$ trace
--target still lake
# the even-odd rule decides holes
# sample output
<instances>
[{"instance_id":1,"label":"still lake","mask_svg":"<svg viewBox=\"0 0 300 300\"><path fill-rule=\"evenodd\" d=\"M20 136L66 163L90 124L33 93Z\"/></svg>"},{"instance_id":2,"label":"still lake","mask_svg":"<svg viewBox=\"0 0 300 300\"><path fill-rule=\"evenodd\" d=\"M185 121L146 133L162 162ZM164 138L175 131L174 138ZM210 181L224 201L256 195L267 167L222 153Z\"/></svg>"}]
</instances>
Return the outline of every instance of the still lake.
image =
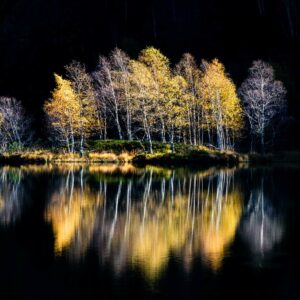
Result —
<instances>
[{"instance_id":1,"label":"still lake","mask_svg":"<svg viewBox=\"0 0 300 300\"><path fill-rule=\"evenodd\" d=\"M45 166L0 167L0 299L233 299L300 299L299 243L300 211L299 191L300 187L300 168L291 166L281 166L249 168L221 169L174 168L148 167L138 168L131 165L93 165L85 166L66 164Z\"/></svg>"}]
</instances>

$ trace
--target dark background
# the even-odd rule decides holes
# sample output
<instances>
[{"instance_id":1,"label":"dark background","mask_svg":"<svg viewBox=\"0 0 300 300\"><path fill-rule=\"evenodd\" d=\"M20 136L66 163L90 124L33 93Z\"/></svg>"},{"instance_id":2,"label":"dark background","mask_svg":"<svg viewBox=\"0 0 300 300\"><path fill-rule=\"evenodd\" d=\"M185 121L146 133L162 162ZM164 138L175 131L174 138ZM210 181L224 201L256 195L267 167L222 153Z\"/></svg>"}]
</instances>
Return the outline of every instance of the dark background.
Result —
<instances>
[{"instance_id":1,"label":"dark background","mask_svg":"<svg viewBox=\"0 0 300 300\"><path fill-rule=\"evenodd\" d=\"M49 97L54 85L53 72L64 73L63 66L75 59L85 63L90 71L95 67L99 54L106 54L117 45L135 58L140 50L149 45L157 47L175 63L180 59L182 53L189 52L196 56L199 62L202 58L209 59L216 57L222 61L238 86L244 80L252 61L260 58L272 63L276 69L277 78L284 82L288 90L289 112L293 119L289 129L294 134L299 132L300 108L300 21L299 4L297 0L264 0L264 9L260 10L257 0L151 0L145 1L137 0L0 0L0 95L13 96L21 100L29 111L42 120L42 103ZM291 27L285 3L290 5Z\"/></svg>"}]
</instances>

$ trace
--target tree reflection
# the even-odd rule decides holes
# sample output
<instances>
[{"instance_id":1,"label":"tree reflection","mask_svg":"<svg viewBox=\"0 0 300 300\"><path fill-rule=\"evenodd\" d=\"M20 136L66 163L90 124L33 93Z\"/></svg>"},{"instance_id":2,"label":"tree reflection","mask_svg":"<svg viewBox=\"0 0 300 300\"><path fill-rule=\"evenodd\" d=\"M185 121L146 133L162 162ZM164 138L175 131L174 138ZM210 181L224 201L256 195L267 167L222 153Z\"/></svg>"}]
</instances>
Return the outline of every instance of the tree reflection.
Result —
<instances>
[{"instance_id":1,"label":"tree reflection","mask_svg":"<svg viewBox=\"0 0 300 300\"><path fill-rule=\"evenodd\" d=\"M102 197L92 192L88 184L84 184L84 171L82 167L78 170L71 168L69 168L67 175L61 178L60 186L53 192L50 203L46 211L46 220L52 223L55 240L55 251L57 254L61 254L63 250L68 249L70 255L75 258L79 259L86 251L91 241L92 235L94 231L94 227L97 210L97 206L103 201Z\"/></svg>"},{"instance_id":2,"label":"tree reflection","mask_svg":"<svg viewBox=\"0 0 300 300\"><path fill-rule=\"evenodd\" d=\"M18 168L4 167L0 169L0 224L9 225L13 224L19 219L24 208L24 199L33 192L29 187L34 175L46 175L49 192L49 197L44 214L46 221L52 224L54 239L54 248L56 255L65 255L73 262L83 259L89 249L97 254L100 264L109 266L119 275L129 267L142 271L149 280L155 280L163 273L171 258L181 262L182 267L188 272L199 257L205 266L216 272L222 267L224 259L229 253L238 228L240 233L250 248L254 257L261 262L283 237L283 213L276 210L267 192L267 181L262 173L255 177L259 179L254 188L250 185L242 191L241 178L234 169L195 171L191 170L154 167L137 168L129 164L119 165L66 165L26 166ZM243 208L245 190L249 196L247 207Z\"/></svg>"},{"instance_id":3,"label":"tree reflection","mask_svg":"<svg viewBox=\"0 0 300 300\"><path fill-rule=\"evenodd\" d=\"M241 193L238 189L234 189L233 182L233 176L223 171L218 174L218 179L216 189L211 191L208 190L203 210L202 210L200 234L201 249L205 258L213 269L216 270L221 266L223 259L226 253L226 250L233 240L235 236L236 230L240 220L242 212L242 198Z\"/></svg>"},{"instance_id":4,"label":"tree reflection","mask_svg":"<svg viewBox=\"0 0 300 300\"><path fill-rule=\"evenodd\" d=\"M23 199L23 185L21 184L22 180L22 173L21 169L8 167L4 167L0 169L0 223L7 225L13 224L20 216L22 211Z\"/></svg>"},{"instance_id":5,"label":"tree reflection","mask_svg":"<svg viewBox=\"0 0 300 300\"><path fill-rule=\"evenodd\" d=\"M261 182L257 188L252 190L250 196L249 202L246 209L244 221L242 225L241 230L243 236L245 240L249 245L253 253L258 255L262 257L273 249L274 245L280 241L282 237L283 233L283 225L281 216L277 213L265 193L264 182L264 177L262 176Z\"/></svg>"},{"instance_id":6,"label":"tree reflection","mask_svg":"<svg viewBox=\"0 0 300 300\"><path fill-rule=\"evenodd\" d=\"M238 186L234 184L234 171L220 171L210 170L203 172L192 173L148 167L142 171L129 167L112 169L107 166L103 168L93 166L84 176L84 170L71 170L62 178L58 188L52 193L46 214L46 219L52 223L55 239L55 250L58 255L64 251L74 259L82 258L89 247L93 247L98 252L100 263L112 265L116 273L120 273L129 265L142 270L147 277L152 280L158 277L167 265L171 256L175 256L183 262L187 271L194 258L201 256L206 264L214 270L220 268L223 258L233 239L242 213L243 198Z\"/></svg>"}]
</instances>

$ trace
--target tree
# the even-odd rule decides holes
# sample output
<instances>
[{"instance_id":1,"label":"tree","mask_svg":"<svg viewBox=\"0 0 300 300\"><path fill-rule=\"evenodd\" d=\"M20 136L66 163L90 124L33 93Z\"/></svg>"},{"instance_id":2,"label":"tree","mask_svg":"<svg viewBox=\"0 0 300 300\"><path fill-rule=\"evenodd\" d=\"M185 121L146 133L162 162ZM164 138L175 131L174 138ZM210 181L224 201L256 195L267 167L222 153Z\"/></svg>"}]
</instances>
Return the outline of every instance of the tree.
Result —
<instances>
[{"instance_id":1,"label":"tree","mask_svg":"<svg viewBox=\"0 0 300 300\"><path fill-rule=\"evenodd\" d=\"M96 104L96 111L98 119L98 123L103 125L99 127L100 131L100 135L99 133L100 139L106 140L107 136L108 122L109 122L108 117L109 117L107 97L107 92L105 80L105 74L102 73L100 68L102 59L106 59L104 58L100 58L100 63L99 61L98 69L92 73L93 84L94 88L94 92Z\"/></svg>"},{"instance_id":2,"label":"tree","mask_svg":"<svg viewBox=\"0 0 300 300\"><path fill-rule=\"evenodd\" d=\"M47 116L50 125L54 131L54 140L65 143L66 146L69 152L73 153L75 149L75 136L79 133L80 129L80 105L76 94L72 86L72 84L69 80L63 79L60 75L55 74L56 87L52 94L52 98L46 102L44 106L44 110Z\"/></svg>"},{"instance_id":3,"label":"tree","mask_svg":"<svg viewBox=\"0 0 300 300\"><path fill-rule=\"evenodd\" d=\"M74 92L75 92L75 99L78 103L79 107L79 119L78 119L80 142L80 153L81 157L83 154L84 140L88 137L97 129L101 126L101 123L96 121L100 119L97 116L97 111L95 98L94 91L91 78L87 72L86 73L85 67L78 62L75 61L66 67L68 79L69 79Z\"/></svg>"},{"instance_id":4,"label":"tree","mask_svg":"<svg viewBox=\"0 0 300 300\"><path fill-rule=\"evenodd\" d=\"M272 125L276 118L284 115L287 106L286 99L286 91L283 85L283 83L274 79L274 68L269 64L260 60L254 61L252 66L249 70L249 76L242 85L239 91L239 93L243 100L245 113L248 119L250 127L250 131L252 135L260 138L261 148L262 152L264 152L265 144L265 139L266 129Z\"/></svg>"},{"instance_id":5,"label":"tree","mask_svg":"<svg viewBox=\"0 0 300 300\"><path fill-rule=\"evenodd\" d=\"M116 125L119 138L122 141L123 137L120 118L121 100L117 92L115 83L113 67L110 60L105 57L100 57L96 72L95 71L94 75L98 97L97 98L98 103L98 107L103 107L105 110L105 118L107 118L107 114L109 113L114 121Z\"/></svg>"},{"instance_id":6,"label":"tree","mask_svg":"<svg viewBox=\"0 0 300 300\"><path fill-rule=\"evenodd\" d=\"M0 142L1 150L4 151L10 146L15 145L19 151L29 140L30 138L29 123L29 119L25 115L24 110L20 102L14 98L4 97L0 97L0 137L1 141Z\"/></svg>"},{"instance_id":7,"label":"tree","mask_svg":"<svg viewBox=\"0 0 300 300\"><path fill-rule=\"evenodd\" d=\"M234 146L235 139L239 134L243 126L243 116L241 104L236 92L236 88L233 82L225 72L224 66L215 58L211 63L203 61L202 66L203 75L201 81L200 95L204 113L206 117L208 127L215 131L217 138L217 147L221 150L232 149Z\"/></svg>"},{"instance_id":8,"label":"tree","mask_svg":"<svg viewBox=\"0 0 300 300\"><path fill-rule=\"evenodd\" d=\"M142 129L146 138L149 143L149 150L151 154L153 152L152 141L152 137L154 126L156 120L155 109L155 103L153 100L153 92L155 84L153 77L150 71L147 66L138 61L132 60L130 62L130 79L132 87L133 109L133 117L137 124L136 126L140 126ZM139 131L139 128L136 130Z\"/></svg>"},{"instance_id":9,"label":"tree","mask_svg":"<svg viewBox=\"0 0 300 300\"><path fill-rule=\"evenodd\" d=\"M142 51L137 61L131 61L132 81L135 92L136 107L141 107L142 111L144 128L145 133L150 144L150 148L152 148L152 134L155 132L160 132L162 142L166 142L168 137L172 150L174 150L175 135L179 128L183 124L182 120L184 112L183 92L186 84L183 77L172 72L168 58L155 48L149 47Z\"/></svg>"},{"instance_id":10,"label":"tree","mask_svg":"<svg viewBox=\"0 0 300 300\"><path fill-rule=\"evenodd\" d=\"M120 103L122 114L125 120L124 121L128 140L133 140L132 127L132 106L130 94L130 84L129 63L130 59L126 53L116 47L112 52L110 56L110 60L113 71L113 77L114 87Z\"/></svg>"},{"instance_id":11,"label":"tree","mask_svg":"<svg viewBox=\"0 0 300 300\"><path fill-rule=\"evenodd\" d=\"M186 83L183 77L179 76L175 76L168 82L167 91L167 100L165 106L166 112L166 126L168 130L168 133L171 149L173 153L175 150L174 144L176 131L178 131L184 124L184 108L185 110L184 95L183 93L185 89Z\"/></svg>"},{"instance_id":12,"label":"tree","mask_svg":"<svg viewBox=\"0 0 300 300\"><path fill-rule=\"evenodd\" d=\"M166 116L167 118L166 104L168 100L169 94L168 96L169 90L170 82L172 78L169 59L165 56L157 49L153 47L149 47L141 51L138 61L143 64L147 67L152 76L153 82L151 93L151 97L155 103L156 113L158 117L157 124L160 125L159 131L161 132L161 139L164 144L166 141Z\"/></svg>"},{"instance_id":13,"label":"tree","mask_svg":"<svg viewBox=\"0 0 300 300\"><path fill-rule=\"evenodd\" d=\"M180 61L176 66L175 71L176 73L184 78L187 84L185 91L186 117L186 124L187 122L189 140L190 144L203 144L203 107L202 107L199 95L199 90L201 78L201 72L197 65L194 57L190 53L185 53Z\"/></svg>"}]
</instances>

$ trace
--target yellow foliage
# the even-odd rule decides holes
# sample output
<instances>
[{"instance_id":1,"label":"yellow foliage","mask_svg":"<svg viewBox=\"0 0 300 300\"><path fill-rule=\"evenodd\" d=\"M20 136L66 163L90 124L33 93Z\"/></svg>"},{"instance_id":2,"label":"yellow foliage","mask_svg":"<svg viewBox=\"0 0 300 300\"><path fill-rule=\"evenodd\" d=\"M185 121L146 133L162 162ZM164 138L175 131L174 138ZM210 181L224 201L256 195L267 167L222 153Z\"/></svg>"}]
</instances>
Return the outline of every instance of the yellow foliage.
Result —
<instances>
[{"instance_id":1,"label":"yellow foliage","mask_svg":"<svg viewBox=\"0 0 300 300\"><path fill-rule=\"evenodd\" d=\"M78 136L82 136L86 137L90 135L98 125L96 118L96 108L92 94L88 91L82 91L76 92L73 86L74 84L69 80L63 79L60 75L55 74L56 87L52 94L52 99L46 102L44 106L44 109L50 121L51 126L61 135L69 150L72 144L72 150L74 150L74 139Z\"/></svg>"},{"instance_id":2,"label":"yellow foliage","mask_svg":"<svg viewBox=\"0 0 300 300\"><path fill-rule=\"evenodd\" d=\"M204 72L201 81L199 94L200 93L202 99L202 103L206 117L209 121L212 128L216 128L217 126L221 126L237 134L239 133L243 126L243 116L241 104L237 94L235 85L225 72L224 66L215 58L211 63L204 62Z\"/></svg>"},{"instance_id":3,"label":"yellow foliage","mask_svg":"<svg viewBox=\"0 0 300 300\"><path fill-rule=\"evenodd\" d=\"M70 81L63 79L60 75L55 74L56 87L52 94L52 99L46 102L44 106L44 110L49 117L52 126L60 132L62 133L65 138L75 135L79 133L80 125L79 121L80 117L80 106L77 95L74 90Z\"/></svg>"}]
</instances>

